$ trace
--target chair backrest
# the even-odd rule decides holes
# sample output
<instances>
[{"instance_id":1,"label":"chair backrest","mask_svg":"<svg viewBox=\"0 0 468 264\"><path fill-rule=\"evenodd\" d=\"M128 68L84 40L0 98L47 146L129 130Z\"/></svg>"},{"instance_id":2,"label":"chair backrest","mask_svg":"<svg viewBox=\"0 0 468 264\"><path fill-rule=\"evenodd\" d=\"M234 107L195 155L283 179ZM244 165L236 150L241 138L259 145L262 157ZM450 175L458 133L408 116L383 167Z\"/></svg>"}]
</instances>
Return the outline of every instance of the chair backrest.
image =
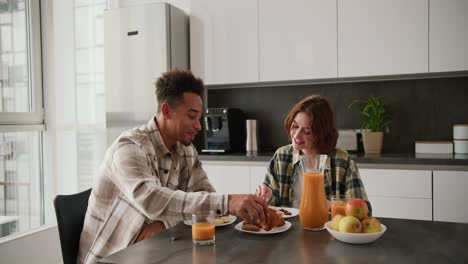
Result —
<instances>
[{"instance_id":1,"label":"chair backrest","mask_svg":"<svg viewBox=\"0 0 468 264\"><path fill-rule=\"evenodd\" d=\"M87 190L76 194L68 195L57 195L54 200L54 204L56 215L62 253L64 264L75 264L77 260L81 233L88 204L88 200L92 189Z\"/></svg>"}]
</instances>

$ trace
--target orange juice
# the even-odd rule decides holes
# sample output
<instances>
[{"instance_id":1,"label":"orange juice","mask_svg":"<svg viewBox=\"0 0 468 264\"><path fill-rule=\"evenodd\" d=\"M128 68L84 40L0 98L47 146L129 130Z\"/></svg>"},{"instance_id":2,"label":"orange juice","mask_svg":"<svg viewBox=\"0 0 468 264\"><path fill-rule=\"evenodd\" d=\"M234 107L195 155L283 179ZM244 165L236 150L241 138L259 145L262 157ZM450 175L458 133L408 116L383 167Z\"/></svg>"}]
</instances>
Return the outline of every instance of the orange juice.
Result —
<instances>
[{"instance_id":1,"label":"orange juice","mask_svg":"<svg viewBox=\"0 0 468 264\"><path fill-rule=\"evenodd\" d=\"M192 226L192 238L195 240L210 240L214 238L215 234L215 225L213 224L201 222L199 223L194 223Z\"/></svg>"},{"instance_id":2,"label":"orange juice","mask_svg":"<svg viewBox=\"0 0 468 264\"><path fill-rule=\"evenodd\" d=\"M332 201L331 206L331 217L333 218L336 214L340 214L346 216L345 209L345 203L342 201Z\"/></svg>"},{"instance_id":3,"label":"orange juice","mask_svg":"<svg viewBox=\"0 0 468 264\"><path fill-rule=\"evenodd\" d=\"M311 230L323 230L324 225L328 220L328 209L327 202L325 194L324 185L324 174L320 172L305 172L303 175L304 180L303 187L302 197L301 199L299 217L300 215L300 222L304 228Z\"/></svg>"}]
</instances>

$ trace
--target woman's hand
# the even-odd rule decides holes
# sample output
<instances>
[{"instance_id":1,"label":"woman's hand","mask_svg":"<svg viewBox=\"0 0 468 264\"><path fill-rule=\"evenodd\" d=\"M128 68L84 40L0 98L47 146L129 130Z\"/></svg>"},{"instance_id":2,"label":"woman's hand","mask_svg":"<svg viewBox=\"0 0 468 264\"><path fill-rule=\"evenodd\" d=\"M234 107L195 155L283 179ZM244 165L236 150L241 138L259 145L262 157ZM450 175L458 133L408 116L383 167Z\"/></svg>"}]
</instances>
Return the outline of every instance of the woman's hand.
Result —
<instances>
[{"instance_id":1,"label":"woman's hand","mask_svg":"<svg viewBox=\"0 0 468 264\"><path fill-rule=\"evenodd\" d=\"M260 197L266 201L267 203L271 200L272 194L272 190L264 184L262 184L258 186L256 190L256 195Z\"/></svg>"}]
</instances>

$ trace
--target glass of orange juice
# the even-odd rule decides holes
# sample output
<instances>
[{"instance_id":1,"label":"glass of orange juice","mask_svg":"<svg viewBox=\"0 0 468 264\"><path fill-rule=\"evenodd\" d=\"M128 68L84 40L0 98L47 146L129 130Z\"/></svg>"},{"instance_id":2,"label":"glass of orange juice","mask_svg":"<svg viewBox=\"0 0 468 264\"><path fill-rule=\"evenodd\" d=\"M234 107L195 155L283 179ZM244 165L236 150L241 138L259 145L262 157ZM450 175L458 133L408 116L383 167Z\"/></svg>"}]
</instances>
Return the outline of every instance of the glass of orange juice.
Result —
<instances>
[{"instance_id":1,"label":"glass of orange juice","mask_svg":"<svg viewBox=\"0 0 468 264\"><path fill-rule=\"evenodd\" d=\"M335 215L340 214L344 216L346 215L345 210L346 199L345 195L332 195L330 200L331 204L331 217L333 218Z\"/></svg>"},{"instance_id":2,"label":"glass of orange juice","mask_svg":"<svg viewBox=\"0 0 468 264\"><path fill-rule=\"evenodd\" d=\"M215 215L214 211L197 211L192 214L192 239L194 245L211 245L215 243L215 225L214 221L215 219Z\"/></svg>"}]
</instances>

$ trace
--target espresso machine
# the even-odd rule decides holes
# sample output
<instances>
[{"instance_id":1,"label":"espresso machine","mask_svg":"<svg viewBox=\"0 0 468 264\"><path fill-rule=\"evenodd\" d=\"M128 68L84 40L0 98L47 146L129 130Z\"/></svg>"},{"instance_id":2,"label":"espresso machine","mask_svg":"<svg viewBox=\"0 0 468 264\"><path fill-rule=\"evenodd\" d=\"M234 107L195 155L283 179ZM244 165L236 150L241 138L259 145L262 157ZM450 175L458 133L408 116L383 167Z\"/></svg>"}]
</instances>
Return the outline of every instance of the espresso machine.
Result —
<instances>
[{"instance_id":1,"label":"espresso machine","mask_svg":"<svg viewBox=\"0 0 468 264\"><path fill-rule=\"evenodd\" d=\"M205 145L205 149L202 149L202 152L224 153L231 152L245 152L245 138L246 134L245 121L245 115L240 109L234 108L208 108L205 112L204 123L206 135Z\"/></svg>"}]
</instances>

